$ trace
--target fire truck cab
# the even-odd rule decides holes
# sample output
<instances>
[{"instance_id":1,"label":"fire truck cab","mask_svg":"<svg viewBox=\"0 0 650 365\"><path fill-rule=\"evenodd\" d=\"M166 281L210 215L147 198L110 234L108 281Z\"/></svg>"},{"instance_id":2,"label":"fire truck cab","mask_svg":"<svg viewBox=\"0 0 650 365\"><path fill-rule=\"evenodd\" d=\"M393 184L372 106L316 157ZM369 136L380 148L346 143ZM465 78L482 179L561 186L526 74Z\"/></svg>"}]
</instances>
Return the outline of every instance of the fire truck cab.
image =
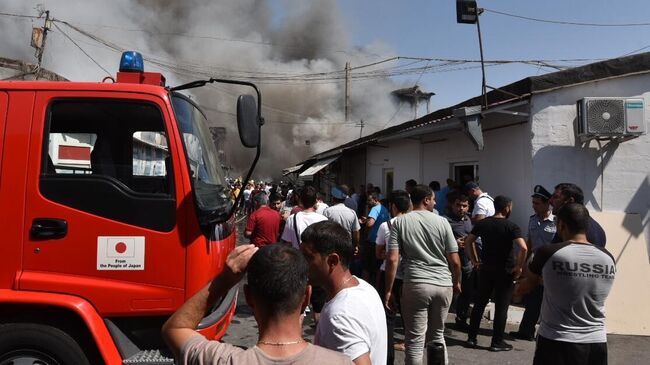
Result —
<instances>
[{"instance_id":1,"label":"fire truck cab","mask_svg":"<svg viewBox=\"0 0 650 365\"><path fill-rule=\"evenodd\" d=\"M204 113L190 98L166 86L162 74L144 72L142 57L133 51L123 55L116 81L99 83L0 81L0 219L3 229L0 245L0 364L173 364L160 336L160 328L169 315L223 269L226 256L235 246L234 212L238 206L233 200ZM238 103L238 127L245 147L256 147L259 158L260 102L258 93L257 105L252 95L241 96ZM207 338L220 338L225 332L234 312L237 294L234 288L198 327Z\"/></svg>"}]
</instances>

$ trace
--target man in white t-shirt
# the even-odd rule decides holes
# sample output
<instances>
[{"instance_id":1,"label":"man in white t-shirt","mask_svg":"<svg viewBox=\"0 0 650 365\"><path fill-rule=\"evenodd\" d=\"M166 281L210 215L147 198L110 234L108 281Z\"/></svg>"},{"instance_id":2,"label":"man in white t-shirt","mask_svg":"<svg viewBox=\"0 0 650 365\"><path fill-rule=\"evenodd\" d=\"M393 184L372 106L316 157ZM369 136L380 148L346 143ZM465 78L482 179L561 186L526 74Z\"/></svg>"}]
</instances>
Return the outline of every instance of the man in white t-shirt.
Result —
<instances>
[{"instance_id":1,"label":"man in white t-shirt","mask_svg":"<svg viewBox=\"0 0 650 365\"><path fill-rule=\"evenodd\" d=\"M353 256L354 248L347 230L337 223L328 221L314 223L303 232L301 250L308 262L310 282L314 285L319 285L324 288L327 295L327 301L324 306L315 332L314 343L329 349L341 352L349 356L356 365L364 364L385 365L387 358L387 337L385 315L381 299L375 289L369 284L349 273L349 265Z\"/></svg>"},{"instance_id":2,"label":"man in white t-shirt","mask_svg":"<svg viewBox=\"0 0 650 365\"><path fill-rule=\"evenodd\" d=\"M487 192L483 192L479 186L476 182L470 181L465 186L465 190L469 197L474 198L474 205L471 216L472 223L474 224L483 219L495 215L494 200Z\"/></svg>"},{"instance_id":3,"label":"man in white t-shirt","mask_svg":"<svg viewBox=\"0 0 650 365\"><path fill-rule=\"evenodd\" d=\"M252 207L252 203L251 194L253 190L253 188L251 184L246 184L245 190L243 192L244 196L243 197L245 214L249 214L253 211Z\"/></svg>"},{"instance_id":4,"label":"man in white t-shirt","mask_svg":"<svg viewBox=\"0 0 650 365\"><path fill-rule=\"evenodd\" d=\"M317 195L316 213L322 214L329 206L329 205L324 202L324 196L322 193L318 192Z\"/></svg>"},{"instance_id":5,"label":"man in white t-shirt","mask_svg":"<svg viewBox=\"0 0 650 365\"><path fill-rule=\"evenodd\" d=\"M305 208L301 211L291 215L287 218L283 232L281 236L282 241L289 243L295 248L299 249L301 242L301 234L310 225L318 222L328 220L325 216L316 212L317 196L317 192L314 187L308 186L303 189L299 194L300 205ZM311 307L313 310L313 319L317 324L320 319L320 314L325 301L325 293L323 289L318 286L314 285L310 301Z\"/></svg>"},{"instance_id":6,"label":"man in white t-shirt","mask_svg":"<svg viewBox=\"0 0 650 365\"><path fill-rule=\"evenodd\" d=\"M322 221L327 220L325 216L316 212L317 194L315 188L309 186L304 188L299 197L304 210L289 216L286 222L281 238L284 242L289 243L295 248L298 249L301 243L300 236L305 229L311 224Z\"/></svg>"},{"instance_id":7,"label":"man in white t-shirt","mask_svg":"<svg viewBox=\"0 0 650 365\"><path fill-rule=\"evenodd\" d=\"M474 200L473 205L474 203L473 209L470 215L472 226L483 219L493 216L495 213L494 202L494 198L490 196L487 192L483 192L476 182L470 181L464 187L467 195ZM477 237L476 244L477 254L482 256L482 247L483 243L481 237Z\"/></svg>"},{"instance_id":8,"label":"man in white t-shirt","mask_svg":"<svg viewBox=\"0 0 650 365\"><path fill-rule=\"evenodd\" d=\"M330 364L351 365L351 360L339 353L310 344L304 340L300 317L310 294L310 288L307 282L308 265L301 253L292 248L281 245L269 245L259 249L252 245L243 245L236 248L229 254L222 272L178 309L163 326L162 335L176 359L176 364L186 365L261 364L288 364L301 365ZM247 350L219 341L208 340L195 329L206 313L234 286L237 286L246 273L249 282L243 288L246 300L252 309L259 331L257 344Z\"/></svg>"}]
</instances>

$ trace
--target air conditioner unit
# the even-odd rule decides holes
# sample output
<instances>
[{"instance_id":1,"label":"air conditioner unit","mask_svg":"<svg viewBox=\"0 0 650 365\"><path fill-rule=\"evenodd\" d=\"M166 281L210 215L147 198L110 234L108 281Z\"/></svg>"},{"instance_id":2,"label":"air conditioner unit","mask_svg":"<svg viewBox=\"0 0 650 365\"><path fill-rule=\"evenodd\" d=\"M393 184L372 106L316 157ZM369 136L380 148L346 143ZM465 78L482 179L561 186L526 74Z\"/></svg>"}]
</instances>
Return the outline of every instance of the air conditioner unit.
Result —
<instances>
[{"instance_id":1,"label":"air conditioner unit","mask_svg":"<svg viewBox=\"0 0 650 365\"><path fill-rule=\"evenodd\" d=\"M594 138L621 138L638 136L646 133L646 117L650 117L650 100L647 100L643 97L624 98L620 97L587 97L577 101L577 136L582 140L586 140Z\"/></svg>"}]
</instances>

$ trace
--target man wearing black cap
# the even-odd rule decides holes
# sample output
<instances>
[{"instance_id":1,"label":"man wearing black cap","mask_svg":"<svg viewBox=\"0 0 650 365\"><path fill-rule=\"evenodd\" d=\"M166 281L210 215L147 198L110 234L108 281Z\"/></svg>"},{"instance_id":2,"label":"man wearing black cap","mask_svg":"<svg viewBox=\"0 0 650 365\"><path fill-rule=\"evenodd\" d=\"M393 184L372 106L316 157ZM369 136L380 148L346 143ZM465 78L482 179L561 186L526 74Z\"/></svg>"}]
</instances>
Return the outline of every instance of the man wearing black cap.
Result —
<instances>
[{"instance_id":1,"label":"man wearing black cap","mask_svg":"<svg viewBox=\"0 0 650 365\"><path fill-rule=\"evenodd\" d=\"M532 196L532 206L535 214L531 215L529 221L527 239L526 243L528 248L529 256L529 262L534 254L537 249L552 242L553 238L556 233L555 217L550 210L550 205L549 201L552 195L542 185L536 185ZM525 310L518 331L514 331L510 333L514 338L533 341L535 333L535 326L539 317L543 295L543 286L540 285L527 295L524 300L525 304Z\"/></svg>"}]
</instances>

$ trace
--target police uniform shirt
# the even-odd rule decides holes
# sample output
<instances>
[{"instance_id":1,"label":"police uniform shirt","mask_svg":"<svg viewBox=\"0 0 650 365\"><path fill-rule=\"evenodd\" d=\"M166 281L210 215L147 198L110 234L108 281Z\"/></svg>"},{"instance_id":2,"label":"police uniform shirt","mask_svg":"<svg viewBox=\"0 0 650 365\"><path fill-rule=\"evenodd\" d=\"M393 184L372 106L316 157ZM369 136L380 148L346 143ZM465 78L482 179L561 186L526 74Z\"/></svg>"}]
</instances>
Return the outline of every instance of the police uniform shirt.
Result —
<instances>
[{"instance_id":1,"label":"police uniform shirt","mask_svg":"<svg viewBox=\"0 0 650 365\"><path fill-rule=\"evenodd\" d=\"M556 232L555 216L552 214L542 220L535 214L530 217L528 227L528 238L531 244L531 249L533 252L542 246L552 242Z\"/></svg>"}]
</instances>

